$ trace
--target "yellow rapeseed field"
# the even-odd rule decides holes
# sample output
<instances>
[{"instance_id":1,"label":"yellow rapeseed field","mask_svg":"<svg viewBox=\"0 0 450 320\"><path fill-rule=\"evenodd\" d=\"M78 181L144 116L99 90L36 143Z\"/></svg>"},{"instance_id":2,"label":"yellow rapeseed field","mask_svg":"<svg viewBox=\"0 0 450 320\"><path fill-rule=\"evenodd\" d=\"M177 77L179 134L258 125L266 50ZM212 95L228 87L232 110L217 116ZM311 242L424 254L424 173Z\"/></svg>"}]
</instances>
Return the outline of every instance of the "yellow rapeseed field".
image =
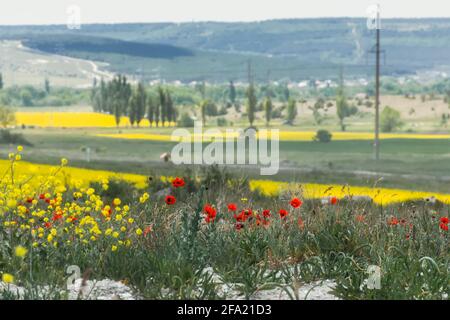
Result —
<instances>
[{"instance_id":1,"label":"yellow rapeseed field","mask_svg":"<svg viewBox=\"0 0 450 320\"><path fill-rule=\"evenodd\" d=\"M283 182L267 180L250 180L250 188L253 190L259 189L264 195L274 196L284 192L301 192L301 196L306 199L314 199L332 196L339 198L347 196L367 196L373 199L375 203L382 204L387 204L434 197L439 200L450 205L450 195L430 192L403 190L399 189L375 188L356 186L352 186L305 183L304 184ZM107 181L113 178L122 179L133 183L139 188L144 188L147 184L148 178L143 175L124 173L118 173L100 170L93 170L70 167L66 167L62 168L55 166L40 164L34 164L23 161L14 164L16 183L22 184L26 182L29 187L39 189L45 188L45 183L50 185L56 181L62 185L64 184L76 188L84 188L88 186L90 182L96 181L98 182ZM7 160L0 160L0 180L9 174L11 162ZM171 178L166 177L162 177L163 181ZM52 175L56 178L47 179Z\"/></svg>"},{"instance_id":2,"label":"yellow rapeseed field","mask_svg":"<svg viewBox=\"0 0 450 320\"><path fill-rule=\"evenodd\" d=\"M381 133L380 136L381 139L449 139L450 135L440 134L418 134L396 133ZM332 140L374 140L374 134L369 132L332 132ZM314 132L287 131L286 131L280 131L280 139L286 141L293 141L297 140L304 141L311 141L314 137L316 133Z\"/></svg>"},{"instance_id":3,"label":"yellow rapeseed field","mask_svg":"<svg viewBox=\"0 0 450 320\"><path fill-rule=\"evenodd\" d=\"M23 161L14 164L14 174L17 183L26 182L32 187L38 188L43 187L42 180L51 183L51 180L59 180L63 183L71 187L80 188L84 188L88 186L90 182L100 182L114 178L121 179L134 183L139 188L145 188L147 181L147 176L125 173L118 173L100 170L93 170L69 167L65 167L62 169L59 167L42 164L35 164ZM0 160L0 179L2 179L10 173L11 162L7 160ZM46 179L50 176L54 176L54 179Z\"/></svg>"},{"instance_id":4,"label":"yellow rapeseed field","mask_svg":"<svg viewBox=\"0 0 450 320\"><path fill-rule=\"evenodd\" d=\"M84 127L100 127L105 128L112 127L116 127L115 119L113 115L97 113L81 112L80 113L74 112L16 112L16 121L17 125L31 125L39 127L65 127L69 128ZM131 126L128 117L122 117L120 123L121 127ZM140 124L141 127L149 127L150 123L147 119L143 119ZM169 126L170 123L165 123L165 126ZM170 124L172 127L175 123ZM156 126L154 122L152 126Z\"/></svg>"},{"instance_id":5,"label":"yellow rapeseed field","mask_svg":"<svg viewBox=\"0 0 450 320\"><path fill-rule=\"evenodd\" d=\"M126 133L124 134L97 134L97 136L120 139L144 140L159 141L171 141L171 135L139 133ZM415 134L393 133L380 134L380 139L450 139L450 135L440 134ZM279 131L279 139L282 141L312 141L315 135L315 132L287 131ZM347 140L373 140L373 133L357 132L334 132L332 138L334 140L340 141ZM227 138L224 131L222 134L211 134L205 133L202 135L194 134L194 141L199 141L203 138L203 141L211 141L213 137L220 137L223 139ZM235 133L228 136L231 137L236 138L239 134ZM175 136L174 141L178 141L181 139Z\"/></svg>"},{"instance_id":6,"label":"yellow rapeseed field","mask_svg":"<svg viewBox=\"0 0 450 320\"><path fill-rule=\"evenodd\" d=\"M113 115L89 112L16 112L16 121L17 125L31 125L41 127L65 127L70 128L85 127L111 128L116 127L115 119ZM383 133L379 135L381 139L449 139L450 135L442 134L418 134L396 133ZM148 133L142 134L136 134L102 134L101 136L112 138L129 139L163 141L171 141L171 135L161 135ZM284 131L280 130L279 135L281 141L311 141L314 137L316 133L313 131ZM367 132L333 132L332 140L373 140L373 133ZM128 117L122 117L120 123L121 127L131 126ZM150 123L147 119L143 119L140 124L141 127L150 127ZM214 135L204 133L202 139L208 142ZM175 125L176 124L167 122L163 124L166 127ZM194 135L194 140L200 140L200 135ZM225 139L225 132L221 135ZM236 137L237 133L230 136ZM153 122L152 127L157 126Z\"/></svg>"},{"instance_id":7,"label":"yellow rapeseed field","mask_svg":"<svg viewBox=\"0 0 450 320\"><path fill-rule=\"evenodd\" d=\"M397 189L363 187L359 186L346 186L342 185L305 183L305 184L272 181L270 180L250 180L250 186L252 190L260 190L263 194L273 196L291 190L301 192L304 199L316 199L328 197L333 197L342 198L348 196L367 196L373 199L375 203L384 205L394 203L430 198L432 197L447 204L450 204L450 195L430 192L416 191Z\"/></svg>"},{"instance_id":8,"label":"yellow rapeseed field","mask_svg":"<svg viewBox=\"0 0 450 320\"><path fill-rule=\"evenodd\" d=\"M97 134L94 136L103 137L117 139L122 139L141 140L160 141L164 142L165 141L172 141L170 135L158 134L141 134L138 133L134 134Z\"/></svg>"}]
</instances>

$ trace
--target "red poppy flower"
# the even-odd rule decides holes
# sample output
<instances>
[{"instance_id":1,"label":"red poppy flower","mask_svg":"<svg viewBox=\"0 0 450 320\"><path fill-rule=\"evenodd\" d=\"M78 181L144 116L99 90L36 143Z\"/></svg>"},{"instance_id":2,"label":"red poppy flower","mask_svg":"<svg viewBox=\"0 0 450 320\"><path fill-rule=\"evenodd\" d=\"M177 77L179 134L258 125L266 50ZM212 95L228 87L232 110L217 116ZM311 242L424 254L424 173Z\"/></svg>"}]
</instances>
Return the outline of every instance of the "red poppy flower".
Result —
<instances>
[{"instance_id":1,"label":"red poppy flower","mask_svg":"<svg viewBox=\"0 0 450 320\"><path fill-rule=\"evenodd\" d=\"M245 222L247 220L248 216L246 215L246 211L244 210L242 211L238 214L234 214L234 217L237 222Z\"/></svg>"},{"instance_id":2,"label":"red poppy flower","mask_svg":"<svg viewBox=\"0 0 450 320\"><path fill-rule=\"evenodd\" d=\"M258 226L262 225L262 226L266 227L270 225L270 221L264 218L263 218L258 214L256 217L256 225Z\"/></svg>"},{"instance_id":3,"label":"red poppy flower","mask_svg":"<svg viewBox=\"0 0 450 320\"><path fill-rule=\"evenodd\" d=\"M210 216L214 216L215 218L216 214L216 209L210 205L208 203L206 206L205 204L204 210L206 214Z\"/></svg>"},{"instance_id":4,"label":"red poppy flower","mask_svg":"<svg viewBox=\"0 0 450 320\"><path fill-rule=\"evenodd\" d=\"M30 197L26 199L27 204L28 203L32 203L33 199L33 198Z\"/></svg>"},{"instance_id":5,"label":"red poppy flower","mask_svg":"<svg viewBox=\"0 0 450 320\"><path fill-rule=\"evenodd\" d=\"M175 197L171 195L167 195L165 198L165 201L167 205L172 205L176 203L176 199Z\"/></svg>"},{"instance_id":6,"label":"red poppy flower","mask_svg":"<svg viewBox=\"0 0 450 320\"><path fill-rule=\"evenodd\" d=\"M442 223L440 223L440 228L445 231L448 231L449 227L448 228L448 224Z\"/></svg>"},{"instance_id":7,"label":"red poppy flower","mask_svg":"<svg viewBox=\"0 0 450 320\"><path fill-rule=\"evenodd\" d=\"M208 223L212 222L215 220L217 213L215 208L208 204L204 206L204 211L206 214L205 221Z\"/></svg>"},{"instance_id":8,"label":"red poppy flower","mask_svg":"<svg viewBox=\"0 0 450 320\"><path fill-rule=\"evenodd\" d=\"M64 216L60 213L54 213L53 217L52 218L53 221L56 221L62 218Z\"/></svg>"},{"instance_id":9,"label":"red poppy flower","mask_svg":"<svg viewBox=\"0 0 450 320\"><path fill-rule=\"evenodd\" d=\"M330 203L330 204L335 205L337 204L338 200L337 198L333 196L332 198L331 196Z\"/></svg>"},{"instance_id":10,"label":"red poppy flower","mask_svg":"<svg viewBox=\"0 0 450 320\"><path fill-rule=\"evenodd\" d=\"M172 181L172 185L176 188L182 187L186 184L185 183L184 179L177 177Z\"/></svg>"},{"instance_id":11,"label":"red poppy flower","mask_svg":"<svg viewBox=\"0 0 450 320\"><path fill-rule=\"evenodd\" d=\"M236 223L235 225L235 229L239 231L240 230L245 227L244 226L242 223Z\"/></svg>"},{"instance_id":12,"label":"red poppy flower","mask_svg":"<svg viewBox=\"0 0 450 320\"><path fill-rule=\"evenodd\" d=\"M144 230L144 236L148 236L146 235L152 231L152 226L147 226Z\"/></svg>"},{"instance_id":13,"label":"red poppy flower","mask_svg":"<svg viewBox=\"0 0 450 320\"><path fill-rule=\"evenodd\" d=\"M53 225L49 222L45 222L44 225L46 228L49 228Z\"/></svg>"},{"instance_id":14,"label":"red poppy flower","mask_svg":"<svg viewBox=\"0 0 450 320\"><path fill-rule=\"evenodd\" d=\"M106 217L109 217L112 213L112 209L105 210L107 209L105 208L103 208L103 212L107 212L106 215Z\"/></svg>"},{"instance_id":15,"label":"red poppy flower","mask_svg":"<svg viewBox=\"0 0 450 320\"><path fill-rule=\"evenodd\" d=\"M262 224L262 219L260 215L258 213L256 216L256 225L260 226L258 225Z\"/></svg>"},{"instance_id":16,"label":"red poppy flower","mask_svg":"<svg viewBox=\"0 0 450 320\"><path fill-rule=\"evenodd\" d=\"M237 207L235 203L230 203L229 205L228 203L228 207L227 205L229 211L236 211L237 209Z\"/></svg>"},{"instance_id":17,"label":"red poppy flower","mask_svg":"<svg viewBox=\"0 0 450 320\"><path fill-rule=\"evenodd\" d=\"M39 199L43 200L44 198L45 200L45 194L40 194L39 197Z\"/></svg>"},{"instance_id":18,"label":"red poppy flower","mask_svg":"<svg viewBox=\"0 0 450 320\"><path fill-rule=\"evenodd\" d=\"M265 211L264 209L262 213L265 218L267 218L271 217L271 213L270 210L266 209Z\"/></svg>"},{"instance_id":19,"label":"red poppy flower","mask_svg":"<svg viewBox=\"0 0 450 320\"><path fill-rule=\"evenodd\" d=\"M440 220L441 223L444 224L449 224L449 218L447 217L441 217Z\"/></svg>"},{"instance_id":20,"label":"red poppy flower","mask_svg":"<svg viewBox=\"0 0 450 320\"><path fill-rule=\"evenodd\" d=\"M293 208L297 208L301 206L302 205L302 201L301 200L297 198L293 198L290 203L290 204Z\"/></svg>"},{"instance_id":21,"label":"red poppy flower","mask_svg":"<svg viewBox=\"0 0 450 320\"><path fill-rule=\"evenodd\" d=\"M288 214L288 212L286 210L282 209L280 209L279 212L280 218L284 219Z\"/></svg>"},{"instance_id":22,"label":"red poppy flower","mask_svg":"<svg viewBox=\"0 0 450 320\"><path fill-rule=\"evenodd\" d=\"M389 220L388 224L389 222L389 225L394 226L392 225L397 225L399 222L397 218L393 217Z\"/></svg>"},{"instance_id":23,"label":"red poppy flower","mask_svg":"<svg viewBox=\"0 0 450 320\"><path fill-rule=\"evenodd\" d=\"M364 222L365 217L363 216L365 215L356 215L356 220L359 222Z\"/></svg>"}]
</instances>

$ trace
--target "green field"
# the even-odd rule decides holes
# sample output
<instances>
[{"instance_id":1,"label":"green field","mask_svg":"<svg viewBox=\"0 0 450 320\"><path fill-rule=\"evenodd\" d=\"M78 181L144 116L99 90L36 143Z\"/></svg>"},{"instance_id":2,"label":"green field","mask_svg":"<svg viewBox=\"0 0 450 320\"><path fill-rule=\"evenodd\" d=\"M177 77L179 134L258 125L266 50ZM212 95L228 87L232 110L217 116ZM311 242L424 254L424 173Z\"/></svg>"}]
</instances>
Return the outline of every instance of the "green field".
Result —
<instances>
[{"instance_id":1,"label":"green field","mask_svg":"<svg viewBox=\"0 0 450 320\"><path fill-rule=\"evenodd\" d=\"M373 150L371 141L333 141L326 143L303 141L280 141L280 170L277 175L266 177L273 180L330 183L348 184L370 186L376 184L383 187L397 187L447 193L450 167L448 160L450 156L450 140L442 139L389 139L381 141L381 160L377 162L373 158ZM27 147L24 158L30 162L57 164L63 156L68 158L73 166L145 174L174 174L184 171L185 167L161 162L160 155L165 152L170 152L175 143L143 140L117 139L94 136L99 133L117 133L117 130L105 129L46 129L15 129L22 134L32 143L34 147ZM247 167L229 166L230 170L237 174L252 177L259 176L259 169L253 166ZM166 128L164 129L120 129L121 133L169 133L174 129ZM1 156L5 158L14 145L1 150ZM88 146L91 150L88 163L85 150Z\"/></svg>"}]
</instances>

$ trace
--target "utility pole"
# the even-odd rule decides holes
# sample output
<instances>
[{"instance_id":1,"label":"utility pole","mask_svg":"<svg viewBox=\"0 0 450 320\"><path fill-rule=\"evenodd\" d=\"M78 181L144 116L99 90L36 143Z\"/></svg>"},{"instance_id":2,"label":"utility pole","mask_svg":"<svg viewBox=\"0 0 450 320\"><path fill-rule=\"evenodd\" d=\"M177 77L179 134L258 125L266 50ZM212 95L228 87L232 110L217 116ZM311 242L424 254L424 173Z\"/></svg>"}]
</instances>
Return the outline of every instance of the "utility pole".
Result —
<instances>
[{"instance_id":1,"label":"utility pole","mask_svg":"<svg viewBox=\"0 0 450 320\"><path fill-rule=\"evenodd\" d=\"M379 127L379 116L380 94L380 26L380 15L379 4L378 7L376 19L376 49L375 47L376 54L376 58L375 87L376 85L375 92L375 127L374 148L375 160L379 161L380 153Z\"/></svg>"}]
</instances>

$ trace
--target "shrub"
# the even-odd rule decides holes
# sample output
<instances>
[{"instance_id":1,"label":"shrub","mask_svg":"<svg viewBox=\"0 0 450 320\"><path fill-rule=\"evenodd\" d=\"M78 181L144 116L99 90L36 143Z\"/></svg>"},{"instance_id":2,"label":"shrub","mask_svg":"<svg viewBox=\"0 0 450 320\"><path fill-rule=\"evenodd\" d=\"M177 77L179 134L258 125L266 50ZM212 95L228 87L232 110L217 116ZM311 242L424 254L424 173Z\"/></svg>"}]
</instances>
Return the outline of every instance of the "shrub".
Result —
<instances>
[{"instance_id":1,"label":"shrub","mask_svg":"<svg viewBox=\"0 0 450 320\"><path fill-rule=\"evenodd\" d=\"M16 133L12 133L8 130L2 129L0 131L0 143L7 144L14 144L28 146L32 146L34 145L27 140L26 140L22 134Z\"/></svg>"},{"instance_id":2,"label":"shrub","mask_svg":"<svg viewBox=\"0 0 450 320\"><path fill-rule=\"evenodd\" d=\"M332 138L332 135L329 131L322 129L320 130L318 130L316 134L313 139L314 139L314 141L322 142L326 143L330 142Z\"/></svg>"},{"instance_id":3,"label":"shrub","mask_svg":"<svg viewBox=\"0 0 450 320\"><path fill-rule=\"evenodd\" d=\"M178 122L178 126L181 127L194 127L194 121L192 117L186 112L182 113L180 118Z\"/></svg>"},{"instance_id":4,"label":"shrub","mask_svg":"<svg viewBox=\"0 0 450 320\"><path fill-rule=\"evenodd\" d=\"M218 109L216 104L210 101L207 102L205 112L207 116L217 116L218 114Z\"/></svg>"},{"instance_id":5,"label":"shrub","mask_svg":"<svg viewBox=\"0 0 450 320\"><path fill-rule=\"evenodd\" d=\"M217 124L219 127L223 127L228 125L228 124L227 120L223 117L219 117L218 119L217 117Z\"/></svg>"},{"instance_id":6,"label":"shrub","mask_svg":"<svg viewBox=\"0 0 450 320\"><path fill-rule=\"evenodd\" d=\"M120 198L126 203L130 203L138 192L135 185L125 180L115 179L114 178L108 181L108 188L105 190L103 187L101 182L93 182L89 185L97 191L104 201L108 202L112 202L116 198Z\"/></svg>"},{"instance_id":7,"label":"shrub","mask_svg":"<svg viewBox=\"0 0 450 320\"><path fill-rule=\"evenodd\" d=\"M0 106L0 125L4 128L5 128L9 125L11 125L15 124L16 120L15 113L13 109L8 107Z\"/></svg>"},{"instance_id":8,"label":"shrub","mask_svg":"<svg viewBox=\"0 0 450 320\"><path fill-rule=\"evenodd\" d=\"M33 106L33 99L32 95L28 90L24 89L23 89L20 94L23 107L24 106Z\"/></svg>"},{"instance_id":9,"label":"shrub","mask_svg":"<svg viewBox=\"0 0 450 320\"><path fill-rule=\"evenodd\" d=\"M401 117L400 112L388 106L386 106L381 113L380 119L380 123L381 131L384 132L391 132L402 125Z\"/></svg>"},{"instance_id":10,"label":"shrub","mask_svg":"<svg viewBox=\"0 0 450 320\"><path fill-rule=\"evenodd\" d=\"M272 111L271 118L277 119L275 118L281 118L282 116L282 110L279 108L274 108Z\"/></svg>"}]
</instances>

